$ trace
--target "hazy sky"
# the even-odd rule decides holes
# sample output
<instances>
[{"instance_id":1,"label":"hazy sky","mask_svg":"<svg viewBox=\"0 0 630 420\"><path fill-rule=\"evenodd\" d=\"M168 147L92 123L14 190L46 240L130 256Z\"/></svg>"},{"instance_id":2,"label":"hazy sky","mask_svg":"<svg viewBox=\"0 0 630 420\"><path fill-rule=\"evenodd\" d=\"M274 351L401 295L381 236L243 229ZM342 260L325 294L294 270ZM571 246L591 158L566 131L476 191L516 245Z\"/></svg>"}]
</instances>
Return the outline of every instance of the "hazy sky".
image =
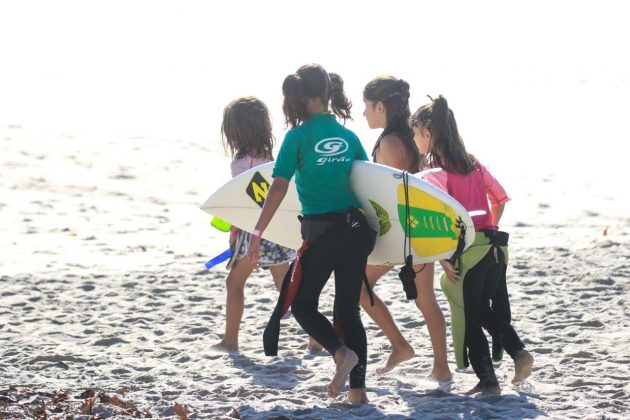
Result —
<instances>
[{"instance_id":1,"label":"hazy sky","mask_svg":"<svg viewBox=\"0 0 630 420\"><path fill-rule=\"evenodd\" d=\"M282 138L281 85L283 78L304 63L317 62L344 77L348 94L355 104L353 127L369 145L378 134L368 131L362 115L361 89L374 75L391 74L411 82L413 109L425 102L425 94L445 94L464 128L477 139L487 127L497 127L496 131L530 128L544 112L548 130L554 130L554 112L566 119L599 98L622 118L627 114L627 98L611 105L617 91L630 94L629 26L620 1L363 1L322 0L315 2L283 1L40 1L21 0L0 2L0 123L74 131L187 137L200 141L216 141L223 105L239 95L257 95L271 107L277 136ZM531 110L543 102L542 111ZM571 114L561 114L569 106Z\"/></svg>"}]
</instances>

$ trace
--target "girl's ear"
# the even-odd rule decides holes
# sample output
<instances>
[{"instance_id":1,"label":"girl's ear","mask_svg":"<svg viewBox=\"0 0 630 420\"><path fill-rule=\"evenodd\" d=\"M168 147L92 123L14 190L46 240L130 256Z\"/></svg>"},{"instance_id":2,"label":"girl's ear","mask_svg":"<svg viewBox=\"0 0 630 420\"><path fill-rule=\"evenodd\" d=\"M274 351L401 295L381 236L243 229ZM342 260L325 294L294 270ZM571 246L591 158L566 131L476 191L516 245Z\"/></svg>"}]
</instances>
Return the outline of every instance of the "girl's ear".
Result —
<instances>
[{"instance_id":1,"label":"girl's ear","mask_svg":"<svg viewBox=\"0 0 630 420\"><path fill-rule=\"evenodd\" d=\"M383 112L385 110L385 106L383 102L384 101L377 101L375 105L377 111L379 112Z\"/></svg>"}]
</instances>

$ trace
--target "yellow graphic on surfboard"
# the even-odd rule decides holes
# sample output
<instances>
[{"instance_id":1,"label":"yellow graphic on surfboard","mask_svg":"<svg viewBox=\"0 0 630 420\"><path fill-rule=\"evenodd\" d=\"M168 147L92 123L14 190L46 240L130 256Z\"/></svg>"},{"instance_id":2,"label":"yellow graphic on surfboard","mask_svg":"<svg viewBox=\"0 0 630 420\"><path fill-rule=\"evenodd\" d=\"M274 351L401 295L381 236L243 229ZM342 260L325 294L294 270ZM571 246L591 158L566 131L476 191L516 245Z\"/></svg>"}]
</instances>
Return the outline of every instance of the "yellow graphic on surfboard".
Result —
<instances>
[{"instance_id":1,"label":"yellow graphic on surfboard","mask_svg":"<svg viewBox=\"0 0 630 420\"><path fill-rule=\"evenodd\" d=\"M457 247L458 239L462 230L456 224L457 216L453 208L429 194L419 189L409 186L408 190L409 208L409 221L411 245L416 254L423 257L428 257L441 254ZM399 219L402 229L406 229L405 222L406 216L405 193L404 185L400 184L397 189L398 209Z\"/></svg>"}]
</instances>

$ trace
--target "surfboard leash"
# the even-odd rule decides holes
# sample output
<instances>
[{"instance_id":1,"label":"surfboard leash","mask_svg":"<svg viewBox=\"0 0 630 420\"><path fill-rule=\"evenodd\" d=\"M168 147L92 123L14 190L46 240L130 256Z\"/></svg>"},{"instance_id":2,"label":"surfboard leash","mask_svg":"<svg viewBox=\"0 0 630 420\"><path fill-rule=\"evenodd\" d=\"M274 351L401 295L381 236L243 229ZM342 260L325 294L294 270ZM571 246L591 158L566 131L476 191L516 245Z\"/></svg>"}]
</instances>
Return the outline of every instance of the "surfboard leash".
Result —
<instances>
[{"instance_id":1,"label":"surfboard leash","mask_svg":"<svg viewBox=\"0 0 630 420\"><path fill-rule=\"evenodd\" d=\"M454 265L462 254L465 246L466 225L462 219L460 215L456 221L456 225L460 230L460 234L458 240L457 248L449 260L450 263Z\"/></svg>"},{"instance_id":2,"label":"surfboard leash","mask_svg":"<svg viewBox=\"0 0 630 420\"><path fill-rule=\"evenodd\" d=\"M416 299L417 295L417 290L415 284L415 271L413 268L413 260L411 244L411 228L410 217L409 194L409 175L407 171L403 171L402 174L403 187L405 198L405 235L403 247L403 253L405 256L405 264L401 269L398 275L401 281L408 300Z\"/></svg>"}]
</instances>

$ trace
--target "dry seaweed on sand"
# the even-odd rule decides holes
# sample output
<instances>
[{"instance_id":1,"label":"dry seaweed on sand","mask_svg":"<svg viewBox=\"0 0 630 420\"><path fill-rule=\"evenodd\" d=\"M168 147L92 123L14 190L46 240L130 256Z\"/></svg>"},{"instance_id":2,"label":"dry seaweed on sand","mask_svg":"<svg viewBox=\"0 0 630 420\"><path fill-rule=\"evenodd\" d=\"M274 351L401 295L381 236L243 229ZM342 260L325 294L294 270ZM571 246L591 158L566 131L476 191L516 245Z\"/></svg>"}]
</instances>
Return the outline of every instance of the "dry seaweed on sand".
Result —
<instances>
[{"instance_id":1,"label":"dry seaweed on sand","mask_svg":"<svg viewBox=\"0 0 630 420\"><path fill-rule=\"evenodd\" d=\"M87 389L79 393L75 393L64 390L48 391L27 387L9 385L8 388L0 390L0 418L24 418L45 419L53 417L83 415L89 415L93 419L108 418L121 415L129 416L135 418L151 418L152 414L146 409L139 408L133 403L99 389Z\"/></svg>"}]
</instances>

